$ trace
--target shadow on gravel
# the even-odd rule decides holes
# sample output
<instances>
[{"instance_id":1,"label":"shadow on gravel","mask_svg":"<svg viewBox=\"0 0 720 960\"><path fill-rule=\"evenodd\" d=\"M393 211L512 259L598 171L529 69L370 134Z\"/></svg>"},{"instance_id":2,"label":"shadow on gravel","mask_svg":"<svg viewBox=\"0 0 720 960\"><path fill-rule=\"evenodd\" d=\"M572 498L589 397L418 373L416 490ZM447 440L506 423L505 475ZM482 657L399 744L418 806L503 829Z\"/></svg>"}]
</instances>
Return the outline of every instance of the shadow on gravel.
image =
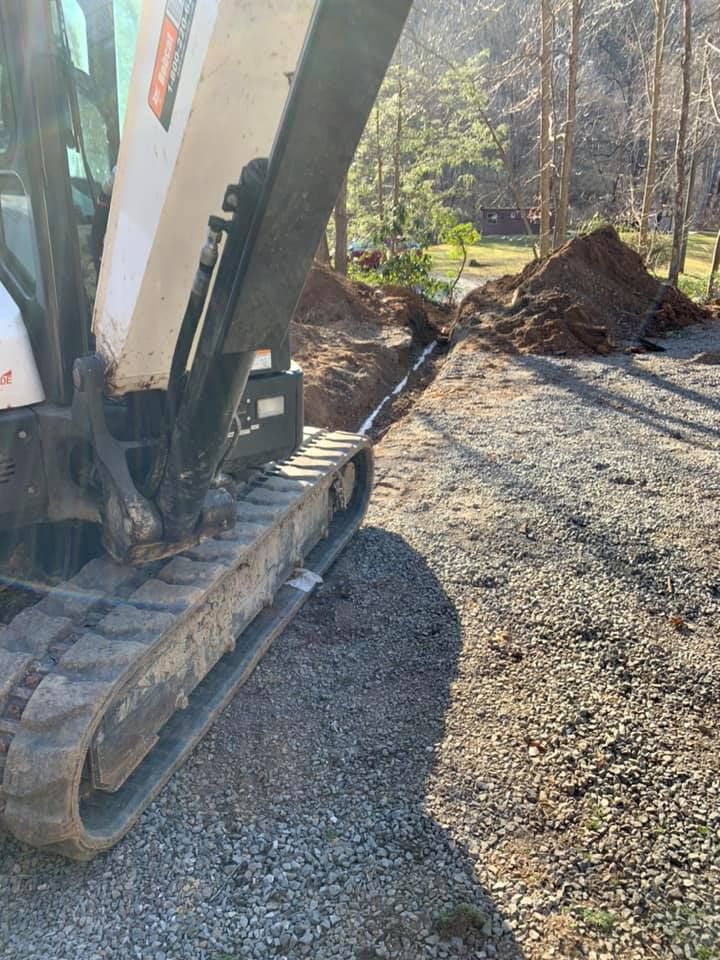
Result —
<instances>
[{"instance_id":1,"label":"shadow on gravel","mask_svg":"<svg viewBox=\"0 0 720 960\"><path fill-rule=\"evenodd\" d=\"M216 762L237 764L243 775L236 785L244 797L237 814L265 821L277 812L279 796L289 821L303 823L308 813L321 819L325 836L319 863L306 872L305 897L318 902L321 916L331 912L352 925L340 944L335 929L314 945L313 957L351 960L494 957L521 960L524 955L490 894L474 879L474 857L427 812L427 796L434 777L462 641L458 613L424 558L401 537L380 528L364 527L248 687L228 710L216 742ZM294 895L278 908L292 920L295 915ZM297 848L286 853L298 859Z\"/></svg>"},{"instance_id":2,"label":"shadow on gravel","mask_svg":"<svg viewBox=\"0 0 720 960\"><path fill-rule=\"evenodd\" d=\"M625 395L605 390L593 383L576 375L567 367L558 368L556 363L535 355L514 357L515 362L531 371L541 379L560 386L577 395L580 400L596 405L606 405L634 420L640 420L650 428L673 439L682 439L688 444L705 447L707 443L699 437L720 438L720 430L682 416L663 412ZM640 371L636 366L624 365L623 370L626 374L652 384L658 388L684 398L694 403L700 403L713 409L720 409L715 402L648 372ZM700 436L696 439L689 437L692 432ZM599 361L606 365L608 360Z\"/></svg>"},{"instance_id":3,"label":"shadow on gravel","mask_svg":"<svg viewBox=\"0 0 720 960\"><path fill-rule=\"evenodd\" d=\"M668 573L677 563L680 581L686 560L669 548L661 549L636 543L628 544L627 530L614 527L613 522L591 521L574 494L570 497L558 488L552 492L533 482L527 472L494 458L485 462L496 488L520 491L522 502L532 505L535 510L540 509L557 530L557 536L582 547L593 560L601 564L609 577L623 582L641 607L649 605L649 596L653 597L654 604L669 615L680 613L692 622L697 615L696 601L667 591ZM475 469L482 458L474 448L465 444L451 433L432 415L420 414L420 418L427 428L442 438L440 442L474 464ZM517 547L520 556L526 559L540 552L556 541L536 541L534 537L522 536ZM610 476L607 483L634 486L636 479ZM578 576L584 576L586 564L579 559L574 573ZM716 585L709 579L706 588L711 598L715 596ZM638 489L645 492L644 478L640 476ZM597 509L601 493L592 509ZM589 460L588 471L594 469Z\"/></svg>"},{"instance_id":4,"label":"shadow on gravel","mask_svg":"<svg viewBox=\"0 0 720 960\"><path fill-rule=\"evenodd\" d=\"M427 563L401 536L368 526L356 536L315 595L276 644L210 734L125 841L108 856L82 867L36 854L0 838L1 945L15 957L41 956L49 943L66 942L71 956L94 955L101 941L123 945L113 957L157 956L233 960L279 956L320 960L522 959L524 955L498 907L475 877L476 858L452 837L453 820L464 817L461 800L450 808L448 830L428 812L434 781L442 777L444 795L452 794L452 771L439 760L462 641L458 612Z\"/></svg>"},{"instance_id":5,"label":"shadow on gravel","mask_svg":"<svg viewBox=\"0 0 720 960\"><path fill-rule=\"evenodd\" d=\"M720 411L720 402L713 398L678 384L669 379L658 374L644 369L636 364L630 364L625 369L627 374L636 378L691 402L707 408L715 412Z\"/></svg>"}]
</instances>

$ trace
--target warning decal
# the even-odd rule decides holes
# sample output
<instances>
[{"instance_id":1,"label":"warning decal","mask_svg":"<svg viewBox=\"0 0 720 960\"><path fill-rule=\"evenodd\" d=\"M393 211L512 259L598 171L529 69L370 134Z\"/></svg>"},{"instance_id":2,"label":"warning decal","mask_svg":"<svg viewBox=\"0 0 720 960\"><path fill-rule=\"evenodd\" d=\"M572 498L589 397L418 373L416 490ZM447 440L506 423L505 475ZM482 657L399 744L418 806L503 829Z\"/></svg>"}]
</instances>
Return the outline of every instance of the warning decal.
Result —
<instances>
[{"instance_id":1,"label":"warning decal","mask_svg":"<svg viewBox=\"0 0 720 960\"><path fill-rule=\"evenodd\" d=\"M197 0L167 0L166 7L148 100L150 108L166 130L169 130L186 53Z\"/></svg>"}]
</instances>

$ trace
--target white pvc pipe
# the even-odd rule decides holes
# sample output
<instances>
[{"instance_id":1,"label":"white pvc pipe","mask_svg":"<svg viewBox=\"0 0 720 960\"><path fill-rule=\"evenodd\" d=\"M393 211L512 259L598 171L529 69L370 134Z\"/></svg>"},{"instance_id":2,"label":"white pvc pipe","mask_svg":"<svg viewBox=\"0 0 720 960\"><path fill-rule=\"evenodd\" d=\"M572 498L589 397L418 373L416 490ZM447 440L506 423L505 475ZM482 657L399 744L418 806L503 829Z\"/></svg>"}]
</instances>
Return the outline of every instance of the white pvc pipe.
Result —
<instances>
[{"instance_id":1,"label":"white pvc pipe","mask_svg":"<svg viewBox=\"0 0 720 960\"><path fill-rule=\"evenodd\" d=\"M389 395L385 397L377 407L363 423L358 429L358 433L365 435L369 432L378 416L385 406L390 402L392 398L401 394L409 382L410 372L394 389ZM413 367L411 373L417 372L424 364L437 347L437 341L435 341L427 346Z\"/></svg>"}]
</instances>

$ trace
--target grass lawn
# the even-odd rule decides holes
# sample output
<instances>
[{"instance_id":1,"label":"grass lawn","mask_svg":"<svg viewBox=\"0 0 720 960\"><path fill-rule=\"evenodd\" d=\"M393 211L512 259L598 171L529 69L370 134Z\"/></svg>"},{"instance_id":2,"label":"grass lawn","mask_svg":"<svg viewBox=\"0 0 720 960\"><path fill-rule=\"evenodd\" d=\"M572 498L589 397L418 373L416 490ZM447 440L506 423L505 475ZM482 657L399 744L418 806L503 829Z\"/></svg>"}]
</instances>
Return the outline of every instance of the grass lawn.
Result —
<instances>
[{"instance_id":1,"label":"grass lawn","mask_svg":"<svg viewBox=\"0 0 720 960\"><path fill-rule=\"evenodd\" d=\"M532 248L526 237L504 238L492 237L468 248L468 264L472 259L477 261L482 265L478 267L466 266L462 276L466 280L475 280L479 283L507 274L516 274L533 258ZM456 258L448 245L431 246L428 251L433 259L434 271L444 279L454 280L462 262Z\"/></svg>"},{"instance_id":2,"label":"grass lawn","mask_svg":"<svg viewBox=\"0 0 720 960\"><path fill-rule=\"evenodd\" d=\"M706 293L708 279L716 237L715 233L701 232L692 232L689 237L685 272L680 278L680 288L689 295L696 297Z\"/></svg>"},{"instance_id":3,"label":"grass lawn","mask_svg":"<svg viewBox=\"0 0 720 960\"><path fill-rule=\"evenodd\" d=\"M475 281L479 284L502 275L518 273L532 258L532 248L526 237L508 238L491 237L468 249L468 263L472 258L480 263L479 267L466 266L462 278L467 281ZM705 292L715 239L715 233L692 232L689 238L686 273L681 276L680 287L691 296L698 296ZM440 245L429 248L435 273L444 279L454 280L461 261L454 256L449 246ZM658 271L658 276L662 276L666 266Z\"/></svg>"}]
</instances>

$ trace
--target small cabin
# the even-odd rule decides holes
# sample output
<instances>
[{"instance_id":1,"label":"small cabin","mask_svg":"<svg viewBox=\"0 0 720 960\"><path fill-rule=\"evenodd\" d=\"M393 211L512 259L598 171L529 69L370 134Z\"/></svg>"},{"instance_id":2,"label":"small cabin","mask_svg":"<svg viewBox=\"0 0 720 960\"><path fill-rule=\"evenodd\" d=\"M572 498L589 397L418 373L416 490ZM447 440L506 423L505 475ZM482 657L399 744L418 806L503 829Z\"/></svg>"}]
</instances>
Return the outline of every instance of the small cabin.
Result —
<instances>
[{"instance_id":1,"label":"small cabin","mask_svg":"<svg viewBox=\"0 0 720 960\"><path fill-rule=\"evenodd\" d=\"M483 236L509 236L524 235L526 231L524 225L521 211L517 208L494 208L482 207L481 212L481 232ZM533 235L538 236L540 232L540 211L538 207L525 211ZM551 228L554 227L554 214L551 212Z\"/></svg>"}]
</instances>

